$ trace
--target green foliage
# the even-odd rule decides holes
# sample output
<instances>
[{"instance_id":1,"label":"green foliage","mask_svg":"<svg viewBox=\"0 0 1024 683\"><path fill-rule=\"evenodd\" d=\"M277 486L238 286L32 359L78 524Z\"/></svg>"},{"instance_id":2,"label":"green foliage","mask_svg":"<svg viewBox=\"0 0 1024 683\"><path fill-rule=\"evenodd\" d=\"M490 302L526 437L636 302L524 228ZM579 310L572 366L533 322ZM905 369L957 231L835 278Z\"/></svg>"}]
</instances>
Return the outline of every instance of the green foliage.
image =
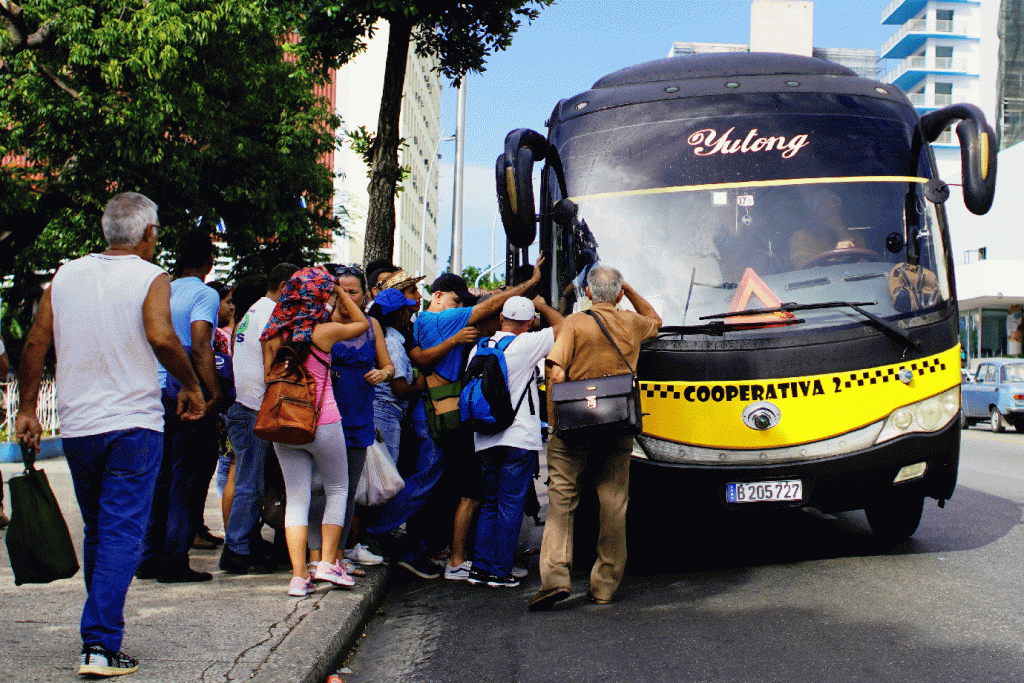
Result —
<instances>
[{"instance_id":1,"label":"green foliage","mask_svg":"<svg viewBox=\"0 0 1024 683\"><path fill-rule=\"evenodd\" d=\"M362 125L353 130L346 130L343 135L347 138L349 147L358 154L367 166L367 176L371 177L374 146L377 142L377 136ZM404 189L402 184L411 174L411 168L408 164L398 168L398 174L395 179L395 196L399 195ZM409 147L405 138L399 138L399 149Z\"/></svg>"},{"instance_id":2,"label":"green foliage","mask_svg":"<svg viewBox=\"0 0 1024 683\"><path fill-rule=\"evenodd\" d=\"M476 283L484 269L471 265L463 267L462 276L469 287L473 287L477 286L486 290L494 290L505 285L505 280L502 268L488 273L480 280L478 286ZM501 271L500 276L498 271Z\"/></svg>"},{"instance_id":3,"label":"green foliage","mask_svg":"<svg viewBox=\"0 0 1024 683\"><path fill-rule=\"evenodd\" d=\"M524 19L529 22L539 17L539 9L551 5L554 0L325 0L300 16L296 8L295 20L310 56L325 68L341 65L365 48L365 40L372 36L375 23L381 18L393 23L412 24L416 53L434 57L439 61L438 70L456 83L466 72L484 72L486 58L494 52L507 49Z\"/></svg>"},{"instance_id":4,"label":"green foliage","mask_svg":"<svg viewBox=\"0 0 1024 683\"><path fill-rule=\"evenodd\" d=\"M236 274L264 271L284 258L300 264L313 260L326 239L340 231L339 221L329 215L334 175L319 159L336 146L333 132L340 124L326 100L313 93L324 82L322 72L306 62L306 51L281 39L293 32L286 13L255 0L98 0L88 3L71 0L38 0L24 7L0 2L0 17L8 30L0 40L0 157L24 156L29 164L4 163L0 177L0 277L8 275L3 335L27 324L39 285L63 261L103 247L98 216L113 193L131 190L146 194L159 205L164 244L174 244L177 233L200 222L211 227L223 219L228 254L237 260Z\"/></svg>"}]
</instances>

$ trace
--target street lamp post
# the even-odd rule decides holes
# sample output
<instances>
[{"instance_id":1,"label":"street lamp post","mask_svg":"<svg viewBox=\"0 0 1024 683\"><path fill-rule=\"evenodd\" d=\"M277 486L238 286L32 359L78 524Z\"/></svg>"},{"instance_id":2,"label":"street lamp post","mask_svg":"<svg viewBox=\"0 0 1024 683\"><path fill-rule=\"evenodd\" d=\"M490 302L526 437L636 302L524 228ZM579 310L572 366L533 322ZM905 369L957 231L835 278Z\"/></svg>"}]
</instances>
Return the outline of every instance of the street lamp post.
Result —
<instances>
[{"instance_id":1,"label":"street lamp post","mask_svg":"<svg viewBox=\"0 0 1024 683\"><path fill-rule=\"evenodd\" d=\"M456 136L444 136L443 130L438 141L429 165L428 166L428 174L425 183L424 203L421 227L421 252L420 275L425 275L425 249L426 245L425 230L427 215L427 206L429 195L430 180L433 168L438 158L441 143L455 140Z\"/></svg>"}]
</instances>

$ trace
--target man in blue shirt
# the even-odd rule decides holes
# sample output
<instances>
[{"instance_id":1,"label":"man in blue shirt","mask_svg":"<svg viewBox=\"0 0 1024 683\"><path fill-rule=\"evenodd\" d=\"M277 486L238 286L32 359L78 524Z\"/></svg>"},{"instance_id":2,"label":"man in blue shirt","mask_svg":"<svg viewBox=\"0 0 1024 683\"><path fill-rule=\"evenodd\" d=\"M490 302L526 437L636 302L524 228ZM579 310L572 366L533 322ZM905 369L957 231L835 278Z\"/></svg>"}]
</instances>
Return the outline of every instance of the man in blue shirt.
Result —
<instances>
[{"instance_id":1,"label":"man in blue shirt","mask_svg":"<svg viewBox=\"0 0 1024 683\"><path fill-rule=\"evenodd\" d=\"M446 386L458 380L469 350L469 344L455 342L462 329L497 315L510 297L523 295L539 284L544 257L539 255L530 280L493 295L470 308L464 305L473 300L462 277L451 273L441 274L432 285L428 309L418 315L415 326L415 339L419 347L409 354L413 362L422 367L433 367L427 376L428 396L423 399L429 415L432 411L434 441L445 458L445 490L459 499L454 514L451 550L444 578L459 580L468 579L471 564L467 560L466 542L483 496L483 484L480 463L476 456L472 431L458 424L458 392L451 398L438 399L437 395L444 395ZM400 562L400 566L423 578L434 578L411 568ZM439 514L444 516L449 508L442 499Z\"/></svg>"},{"instance_id":2,"label":"man in blue shirt","mask_svg":"<svg viewBox=\"0 0 1024 683\"><path fill-rule=\"evenodd\" d=\"M194 571L188 565L188 551L202 520L205 492L216 465L216 413L220 408L221 394L212 344L220 303L218 292L203 284L214 264L214 246L208 234L188 235L180 242L177 267L181 275L171 283L170 303L173 326L209 399L203 418L193 422L184 422L177 417L176 408L178 384L170 380L162 366L159 371L165 414L164 450L145 539L143 554L136 576L141 579L154 578L163 583L206 581L212 578L211 573Z\"/></svg>"}]
</instances>

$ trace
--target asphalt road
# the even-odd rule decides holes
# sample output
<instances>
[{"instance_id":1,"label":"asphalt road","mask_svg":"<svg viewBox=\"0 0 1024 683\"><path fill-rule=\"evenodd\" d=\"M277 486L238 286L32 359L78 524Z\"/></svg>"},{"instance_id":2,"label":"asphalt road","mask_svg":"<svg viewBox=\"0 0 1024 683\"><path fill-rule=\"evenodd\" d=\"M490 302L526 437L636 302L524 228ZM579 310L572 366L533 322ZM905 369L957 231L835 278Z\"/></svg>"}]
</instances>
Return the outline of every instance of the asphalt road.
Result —
<instances>
[{"instance_id":1,"label":"asphalt road","mask_svg":"<svg viewBox=\"0 0 1024 683\"><path fill-rule=\"evenodd\" d=\"M911 540L885 551L874 543L862 512L832 516L793 510L728 519L666 518L662 540L671 561L655 570L631 567L616 603L604 607L585 603L586 575L574 576L573 596L549 613L528 613L524 604L540 585L534 558L531 574L520 588L498 590L444 582L397 582L347 663L346 682L397 681L449 682L718 681L731 683L769 681L1024 681L1024 615L1022 506L1024 502L1024 433L991 434L978 427L964 433L959 487L943 510L928 500L920 528ZM533 529L531 544L539 544L540 529Z\"/></svg>"}]
</instances>

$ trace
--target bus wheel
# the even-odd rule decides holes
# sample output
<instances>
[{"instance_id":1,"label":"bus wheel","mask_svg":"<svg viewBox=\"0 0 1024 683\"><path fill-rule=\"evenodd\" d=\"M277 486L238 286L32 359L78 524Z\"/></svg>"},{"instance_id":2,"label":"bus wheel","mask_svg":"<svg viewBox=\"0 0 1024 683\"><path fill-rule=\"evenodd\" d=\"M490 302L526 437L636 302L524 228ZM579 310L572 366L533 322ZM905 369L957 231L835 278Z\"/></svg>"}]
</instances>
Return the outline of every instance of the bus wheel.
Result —
<instances>
[{"instance_id":1,"label":"bus wheel","mask_svg":"<svg viewBox=\"0 0 1024 683\"><path fill-rule=\"evenodd\" d=\"M992 432L997 433L1003 432L1005 428L1005 423L1003 418L997 408L992 408L990 414L990 427Z\"/></svg>"},{"instance_id":2,"label":"bus wheel","mask_svg":"<svg viewBox=\"0 0 1024 683\"><path fill-rule=\"evenodd\" d=\"M873 533L878 540L887 545L892 545L903 541L911 537L919 525L923 510L924 496L919 494L901 495L893 494L864 509Z\"/></svg>"}]
</instances>

